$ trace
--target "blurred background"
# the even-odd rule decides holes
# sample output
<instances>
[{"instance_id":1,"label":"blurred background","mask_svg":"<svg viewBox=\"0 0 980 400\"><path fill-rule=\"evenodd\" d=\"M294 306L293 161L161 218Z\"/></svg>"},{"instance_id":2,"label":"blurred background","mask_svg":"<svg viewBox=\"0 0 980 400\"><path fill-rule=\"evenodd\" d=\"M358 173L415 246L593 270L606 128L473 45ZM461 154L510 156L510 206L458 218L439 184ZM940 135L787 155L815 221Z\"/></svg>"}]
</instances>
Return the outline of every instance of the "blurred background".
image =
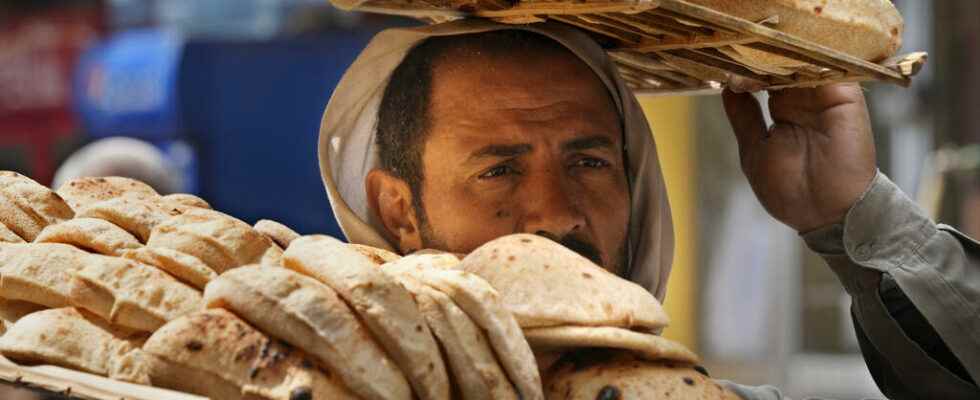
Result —
<instances>
[{"instance_id":1,"label":"blurred background","mask_svg":"<svg viewBox=\"0 0 980 400\"><path fill-rule=\"evenodd\" d=\"M386 27L415 24L412 20L342 12L319 0L0 0L0 169L18 171L50 186L79 175L130 175L145 180L162 192L196 193L217 208L251 223L260 218L276 219L303 233L319 232L339 236L321 184L316 159L316 138L322 110L341 75L374 33ZM640 98L658 141L674 214L678 248L666 303L673 324L664 333L700 352L713 376L747 384L773 384L794 398L821 397L843 399L881 398L859 353L848 310L850 302L833 273L805 248L795 232L773 221L758 204L738 168L736 146L718 96ZM903 51L928 51L931 59L909 89L874 83L865 85L873 117L881 169L937 219L980 238L980 73L980 1L896 0L906 20Z\"/></svg>"}]
</instances>

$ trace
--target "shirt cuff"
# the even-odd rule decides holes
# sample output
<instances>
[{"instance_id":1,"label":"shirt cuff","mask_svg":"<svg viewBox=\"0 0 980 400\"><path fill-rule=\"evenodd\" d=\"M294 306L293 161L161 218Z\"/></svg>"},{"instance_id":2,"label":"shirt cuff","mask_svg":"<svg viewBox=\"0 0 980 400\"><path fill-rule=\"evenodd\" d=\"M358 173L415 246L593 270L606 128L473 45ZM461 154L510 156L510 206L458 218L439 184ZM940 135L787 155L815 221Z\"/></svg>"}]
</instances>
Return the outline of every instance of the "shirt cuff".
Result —
<instances>
[{"instance_id":1,"label":"shirt cuff","mask_svg":"<svg viewBox=\"0 0 980 400\"><path fill-rule=\"evenodd\" d=\"M865 192L847 213L843 221L801 235L809 248L830 261L839 261L828 263L844 284L849 293L877 286L869 285L878 272L888 272L902 265L908 257L914 256L914 250L936 233L936 226L913 201L906 196L887 176L879 171ZM867 271L855 271L854 265L865 267Z\"/></svg>"}]
</instances>

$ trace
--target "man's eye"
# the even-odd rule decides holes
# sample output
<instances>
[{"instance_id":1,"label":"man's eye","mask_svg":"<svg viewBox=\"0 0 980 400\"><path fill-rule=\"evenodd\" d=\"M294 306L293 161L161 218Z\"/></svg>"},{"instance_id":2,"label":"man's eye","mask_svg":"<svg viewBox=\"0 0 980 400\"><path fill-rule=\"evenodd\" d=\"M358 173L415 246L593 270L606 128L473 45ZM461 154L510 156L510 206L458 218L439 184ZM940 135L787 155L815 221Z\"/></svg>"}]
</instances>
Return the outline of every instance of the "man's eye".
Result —
<instances>
[{"instance_id":1,"label":"man's eye","mask_svg":"<svg viewBox=\"0 0 980 400\"><path fill-rule=\"evenodd\" d=\"M609 166L609 163L603 160L596 158L583 158L576 161L574 165L576 166L590 168L603 168Z\"/></svg>"},{"instance_id":2,"label":"man's eye","mask_svg":"<svg viewBox=\"0 0 980 400\"><path fill-rule=\"evenodd\" d=\"M515 171L509 166L505 165L501 165L492 168L478 176L482 179L486 179L498 177L513 173Z\"/></svg>"}]
</instances>

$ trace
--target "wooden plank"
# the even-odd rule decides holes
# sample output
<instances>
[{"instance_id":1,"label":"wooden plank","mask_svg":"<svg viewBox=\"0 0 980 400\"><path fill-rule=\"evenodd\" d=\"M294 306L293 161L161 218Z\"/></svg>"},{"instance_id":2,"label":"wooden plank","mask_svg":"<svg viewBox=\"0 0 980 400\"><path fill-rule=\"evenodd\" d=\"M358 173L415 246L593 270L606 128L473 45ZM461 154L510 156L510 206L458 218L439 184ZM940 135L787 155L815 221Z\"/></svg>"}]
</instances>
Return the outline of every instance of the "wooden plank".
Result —
<instances>
[{"instance_id":1,"label":"wooden plank","mask_svg":"<svg viewBox=\"0 0 980 400\"><path fill-rule=\"evenodd\" d=\"M804 54L808 57L845 69L849 72L860 75L869 75L878 79L895 83L906 87L910 81L904 76L890 69L796 37L752 22L680 0L661 0L661 8L727 27L740 33L752 35L759 37L761 41L773 46L796 53Z\"/></svg>"},{"instance_id":2,"label":"wooden plank","mask_svg":"<svg viewBox=\"0 0 980 400\"><path fill-rule=\"evenodd\" d=\"M592 24L582 20L579 16L573 15L551 15L548 18L581 28L593 32L607 36L625 43L636 44L640 42L640 37L631 33L621 32L607 26Z\"/></svg>"},{"instance_id":3,"label":"wooden plank","mask_svg":"<svg viewBox=\"0 0 980 400\"><path fill-rule=\"evenodd\" d=\"M682 14L663 8L659 8L654 10L650 10L649 13L663 16L669 18L699 25L709 28L713 30L729 34L736 34L737 32L723 25L703 20L687 15Z\"/></svg>"},{"instance_id":4,"label":"wooden plank","mask_svg":"<svg viewBox=\"0 0 980 400\"><path fill-rule=\"evenodd\" d=\"M912 53L898 56L890 58L882 62L881 65L907 76L912 76L917 75L928 59L928 54L925 52L914 52Z\"/></svg>"},{"instance_id":5,"label":"wooden plank","mask_svg":"<svg viewBox=\"0 0 980 400\"><path fill-rule=\"evenodd\" d=\"M683 49L678 49L662 52L659 54L666 53L678 57L686 59L701 65L710 67L745 78L766 83L771 85L771 76L758 74L741 65L731 61L726 61L697 52L693 50Z\"/></svg>"},{"instance_id":6,"label":"wooden plank","mask_svg":"<svg viewBox=\"0 0 980 400\"><path fill-rule=\"evenodd\" d=\"M653 60L651 55L639 55L622 52L617 52L609 54L620 68L625 66L653 76L657 79L663 81L671 82L678 86L702 86L702 81L674 71L658 60Z\"/></svg>"},{"instance_id":7,"label":"wooden plank","mask_svg":"<svg viewBox=\"0 0 980 400\"><path fill-rule=\"evenodd\" d=\"M847 68L816 58L784 49L764 42L762 41L745 44L745 46L754 49L767 52L778 55L798 61L833 70L847 73L851 72Z\"/></svg>"},{"instance_id":8,"label":"wooden plank","mask_svg":"<svg viewBox=\"0 0 980 400\"><path fill-rule=\"evenodd\" d=\"M437 17L446 18L462 18L467 16L467 13L460 11L447 8L439 8L433 7L423 4L411 5L381 0L369 0L356 7L355 11L375 13L379 14L403 16L417 18Z\"/></svg>"},{"instance_id":9,"label":"wooden plank","mask_svg":"<svg viewBox=\"0 0 980 400\"><path fill-rule=\"evenodd\" d=\"M583 20L589 22L608 26L621 31L633 33L638 36L638 41L644 41L653 38L657 33L651 31L640 25L629 23L629 19L624 17L629 17L628 15L618 14L590 14L578 16Z\"/></svg>"},{"instance_id":10,"label":"wooden plank","mask_svg":"<svg viewBox=\"0 0 980 400\"><path fill-rule=\"evenodd\" d=\"M617 2L608 1L576 3L549 1L535 2L522 2L515 6L496 10L475 10L471 15L479 17L495 18L530 15L568 15L610 13L639 13L659 6L659 0L650 0L646 1L639 1Z\"/></svg>"},{"instance_id":11,"label":"wooden plank","mask_svg":"<svg viewBox=\"0 0 980 400\"><path fill-rule=\"evenodd\" d=\"M634 15L619 15L611 14L607 16L609 18L634 27L651 34L658 35L667 36L678 39L688 39L693 38L689 31L680 31L670 28L666 28L651 24L651 23L640 16ZM644 41L649 39L643 38ZM648 37L650 35L644 35Z\"/></svg>"},{"instance_id":12,"label":"wooden plank","mask_svg":"<svg viewBox=\"0 0 980 400\"><path fill-rule=\"evenodd\" d=\"M638 45L630 49L641 52L651 52L676 49L694 49L710 47L718 47L736 44L745 44L754 42L759 40L751 36L734 34L717 34L710 36L704 36L677 38L653 39L644 39Z\"/></svg>"},{"instance_id":13,"label":"wooden plank","mask_svg":"<svg viewBox=\"0 0 980 400\"><path fill-rule=\"evenodd\" d=\"M15 384L39 388L47 391L84 399L95 400L209 400L204 397L163 389L113 380L100 376L48 365L34 366L20 366L5 358L0 355L0 380L10 382Z\"/></svg>"},{"instance_id":14,"label":"wooden plank","mask_svg":"<svg viewBox=\"0 0 980 400\"><path fill-rule=\"evenodd\" d=\"M689 25L681 23L674 19L660 15L649 11L641 14L642 18L650 24L655 25L662 29L670 29L677 32L691 36L697 35L708 36L714 35L715 31L709 28Z\"/></svg>"}]
</instances>

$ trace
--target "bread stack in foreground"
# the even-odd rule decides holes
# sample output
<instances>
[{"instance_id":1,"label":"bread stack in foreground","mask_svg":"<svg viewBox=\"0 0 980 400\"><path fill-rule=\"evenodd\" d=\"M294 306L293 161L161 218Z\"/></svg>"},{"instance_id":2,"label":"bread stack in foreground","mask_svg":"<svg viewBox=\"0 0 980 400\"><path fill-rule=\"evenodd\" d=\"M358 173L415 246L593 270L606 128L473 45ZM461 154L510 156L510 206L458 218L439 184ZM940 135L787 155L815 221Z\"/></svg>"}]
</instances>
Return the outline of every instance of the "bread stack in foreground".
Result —
<instances>
[{"instance_id":1,"label":"bread stack in foreground","mask_svg":"<svg viewBox=\"0 0 980 400\"><path fill-rule=\"evenodd\" d=\"M83 179L70 182L54 192L18 174L0 172L0 282L1 354L21 364L51 364L115 379L221 399L519 399L672 398L725 399L732 395L695 370L696 356L682 346L655 335L669 321L656 299L641 287L613 275L554 242L533 235L512 235L489 242L465 257L431 250L401 257L387 250L345 243L324 235L301 236L282 224L263 219L254 226L209 208L204 201L188 195L161 196L142 183L122 178Z\"/></svg>"}]
</instances>

